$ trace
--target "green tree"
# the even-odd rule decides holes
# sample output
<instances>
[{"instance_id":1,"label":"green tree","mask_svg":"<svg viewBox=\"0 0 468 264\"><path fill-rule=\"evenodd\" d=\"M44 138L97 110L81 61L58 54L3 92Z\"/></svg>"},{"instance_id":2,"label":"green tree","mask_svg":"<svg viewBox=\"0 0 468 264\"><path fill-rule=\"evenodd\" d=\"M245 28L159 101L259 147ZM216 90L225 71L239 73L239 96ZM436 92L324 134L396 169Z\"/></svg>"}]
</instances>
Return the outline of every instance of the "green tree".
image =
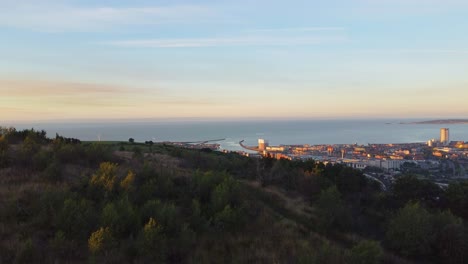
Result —
<instances>
[{"instance_id":1,"label":"green tree","mask_svg":"<svg viewBox=\"0 0 468 264\"><path fill-rule=\"evenodd\" d=\"M453 213L464 218L464 219L468 219L468 181L456 183L450 183L445 193L445 198L447 202L447 207L450 208Z\"/></svg>"},{"instance_id":2,"label":"green tree","mask_svg":"<svg viewBox=\"0 0 468 264\"><path fill-rule=\"evenodd\" d=\"M57 223L59 230L63 230L68 238L81 238L85 235L89 234L95 224L97 219L95 210L91 202L87 200L83 199L79 200L72 198L70 198L64 201L63 206L58 215Z\"/></svg>"},{"instance_id":3,"label":"green tree","mask_svg":"<svg viewBox=\"0 0 468 264\"><path fill-rule=\"evenodd\" d=\"M35 153L40 149L40 145L39 140L35 134L34 133L30 133L25 139L22 146L22 150L28 153L32 153L31 154Z\"/></svg>"},{"instance_id":4,"label":"green tree","mask_svg":"<svg viewBox=\"0 0 468 264\"><path fill-rule=\"evenodd\" d=\"M93 144L86 146L84 150L84 153L87 160L90 165L97 165L105 161L109 161L112 160L112 153L111 149L107 146L103 144L97 143L93 143Z\"/></svg>"},{"instance_id":5,"label":"green tree","mask_svg":"<svg viewBox=\"0 0 468 264\"><path fill-rule=\"evenodd\" d=\"M140 236L140 248L142 255L147 257L152 261L159 263L164 261L166 257L166 240L164 235L162 226L153 218L150 218L148 222L145 225Z\"/></svg>"},{"instance_id":6,"label":"green tree","mask_svg":"<svg viewBox=\"0 0 468 264\"><path fill-rule=\"evenodd\" d=\"M0 136L0 168L2 168L8 166L9 162L9 154L8 156L9 146L8 141L3 137L5 136Z\"/></svg>"},{"instance_id":7,"label":"green tree","mask_svg":"<svg viewBox=\"0 0 468 264\"><path fill-rule=\"evenodd\" d=\"M124 198L114 203L109 203L103 208L101 216L101 225L110 227L113 231L116 236L125 237L135 232L135 227L138 226L138 218L132 205L128 200L129 199Z\"/></svg>"},{"instance_id":8,"label":"green tree","mask_svg":"<svg viewBox=\"0 0 468 264\"><path fill-rule=\"evenodd\" d=\"M33 168L39 171L42 171L47 168L47 167L52 161L52 153L48 151L44 150L41 150L34 154L32 158Z\"/></svg>"},{"instance_id":9,"label":"green tree","mask_svg":"<svg viewBox=\"0 0 468 264\"><path fill-rule=\"evenodd\" d=\"M319 216L319 224L321 228L325 231L330 231L332 227L336 227L342 229L348 228L349 220L349 214L341 198L341 195L336 186L333 186L321 192L317 201L316 200L316 204Z\"/></svg>"},{"instance_id":10,"label":"green tree","mask_svg":"<svg viewBox=\"0 0 468 264\"><path fill-rule=\"evenodd\" d=\"M214 219L214 224L217 228L227 230L233 230L240 226L241 225L240 218L240 212L237 208L232 208L229 204L225 206L223 210L215 214Z\"/></svg>"},{"instance_id":11,"label":"green tree","mask_svg":"<svg viewBox=\"0 0 468 264\"><path fill-rule=\"evenodd\" d=\"M200 200L194 199L192 201L191 209L192 213L190 218L190 222L193 229L203 231L207 226L207 222L205 218L203 217L201 205L199 201Z\"/></svg>"},{"instance_id":12,"label":"green tree","mask_svg":"<svg viewBox=\"0 0 468 264\"><path fill-rule=\"evenodd\" d=\"M53 182L58 182L62 180L62 169L59 163L55 161L54 161L50 163L42 173L41 175L45 180Z\"/></svg>"},{"instance_id":13,"label":"green tree","mask_svg":"<svg viewBox=\"0 0 468 264\"><path fill-rule=\"evenodd\" d=\"M21 165L25 166L30 167L33 165L32 157L39 151L41 147L35 134L31 133L25 138L25 139L23 143L20 148L20 150L18 153L18 159L17 159Z\"/></svg>"},{"instance_id":14,"label":"green tree","mask_svg":"<svg viewBox=\"0 0 468 264\"><path fill-rule=\"evenodd\" d=\"M397 250L406 256L423 256L428 254L431 252L432 226L432 215L418 203L410 202L404 208L400 209L396 216L391 219L388 228L386 235L387 242L393 249Z\"/></svg>"},{"instance_id":15,"label":"green tree","mask_svg":"<svg viewBox=\"0 0 468 264\"><path fill-rule=\"evenodd\" d=\"M129 143L134 144L135 142L134 138L129 138L128 142L129 140Z\"/></svg>"},{"instance_id":16,"label":"green tree","mask_svg":"<svg viewBox=\"0 0 468 264\"><path fill-rule=\"evenodd\" d=\"M436 207L438 203L438 199L442 196L442 189L434 183L427 180L420 180L416 177L412 175L409 175L398 178L393 185L393 191L394 199L398 207L402 207L407 203L411 201L419 202L424 205L432 207Z\"/></svg>"},{"instance_id":17,"label":"green tree","mask_svg":"<svg viewBox=\"0 0 468 264\"><path fill-rule=\"evenodd\" d=\"M65 256L66 255L67 245L67 241L65 235L63 231L57 231L52 239L49 240L49 245L52 251L56 258L60 258Z\"/></svg>"},{"instance_id":18,"label":"green tree","mask_svg":"<svg viewBox=\"0 0 468 264\"><path fill-rule=\"evenodd\" d=\"M237 195L239 194L239 184L231 177L226 177L223 182L218 185L213 191L211 197L211 202L214 212L220 211L224 209L228 205L234 206L238 203L238 199Z\"/></svg>"},{"instance_id":19,"label":"green tree","mask_svg":"<svg viewBox=\"0 0 468 264\"><path fill-rule=\"evenodd\" d=\"M434 225L433 238L434 244L433 248L435 248L440 261L444 263L463 263L468 257L467 251L468 247L466 239L466 231L462 220L451 213L452 212L447 211L445 212L439 213L434 216Z\"/></svg>"},{"instance_id":20,"label":"green tree","mask_svg":"<svg viewBox=\"0 0 468 264\"><path fill-rule=\"evenodd\" d=\"M137 146L136 145L133 149L133 158L138 160L142 160L144 158L144 154L141 148Z\"/></svg>"},{"instance_id":21,"label":"green tree","mask_svg":"<svg viewBox=\"0 0 468 264\"><path fill-rule=\"evenodd\" d=\"M379 243L380 242L365 240L359 243L353 247L350 251L348 255L349 263L352 264L379 264L383 255L383 251Z\"/></svg>"}]
</instances>

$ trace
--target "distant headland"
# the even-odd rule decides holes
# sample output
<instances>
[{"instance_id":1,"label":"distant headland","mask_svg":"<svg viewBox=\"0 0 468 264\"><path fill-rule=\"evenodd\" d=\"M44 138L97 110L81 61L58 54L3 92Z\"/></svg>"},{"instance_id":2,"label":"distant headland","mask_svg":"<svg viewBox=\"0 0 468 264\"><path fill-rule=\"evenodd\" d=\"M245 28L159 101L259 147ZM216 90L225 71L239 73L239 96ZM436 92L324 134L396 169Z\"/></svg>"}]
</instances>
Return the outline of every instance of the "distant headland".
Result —
<instances>
[{"instance_id":1,"label":"distant headland","mask_svg":"<svg viewBox=\"0 0 468 264\"><path fill-rule=\"evenodd\" d=\"M400 124L468 124L468 119L442 119L438 120L430 120L426 121L408 122L403 122Z\"/></svg>"}]
</instances>

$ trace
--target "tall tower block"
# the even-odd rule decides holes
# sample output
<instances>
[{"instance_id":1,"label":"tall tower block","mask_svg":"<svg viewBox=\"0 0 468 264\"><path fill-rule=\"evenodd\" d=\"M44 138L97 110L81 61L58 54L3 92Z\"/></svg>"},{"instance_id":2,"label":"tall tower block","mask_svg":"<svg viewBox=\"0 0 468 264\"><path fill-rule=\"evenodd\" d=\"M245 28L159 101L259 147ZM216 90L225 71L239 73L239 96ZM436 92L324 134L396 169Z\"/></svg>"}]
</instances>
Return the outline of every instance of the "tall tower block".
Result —
<instances>
[{"instance_id":1,"label":"tall tower block","mask_svg":"<svg viewBox=\"0 0 468 264\"><path fill-rule=\"evenodd\" d=\"M448 145L449 141L449 128L441 128L440 131L440 142L445 145Z\"/></svg>"}]
</instances>

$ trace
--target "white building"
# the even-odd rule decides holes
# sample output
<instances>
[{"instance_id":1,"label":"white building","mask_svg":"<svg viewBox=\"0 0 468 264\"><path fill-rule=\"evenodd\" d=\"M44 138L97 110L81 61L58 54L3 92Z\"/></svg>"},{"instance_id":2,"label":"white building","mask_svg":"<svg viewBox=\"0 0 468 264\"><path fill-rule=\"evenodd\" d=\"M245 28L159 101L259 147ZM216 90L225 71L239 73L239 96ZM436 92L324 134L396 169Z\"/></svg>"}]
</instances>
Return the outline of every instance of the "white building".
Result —
<instances>
[{"instance_id":1,"label":"white building","mask_svg":"<svg viewBox=\"0 0 468 264\"><path fill-rule=\"evenodd\" d=\"M264 151L262 150L266 150L266 149L269 145L268 141L264 139L258 139L258 146L259 150Z\"/></svg>"},{"instance_id":2,"label":"white building","mask_svg":"<svg viewBox=\"0 0 468 264\"><path fill-rule=\"evenodd\" d=\"M449 141L449 128L441 128L440 131L440 142L445 145L449 145L447 144L451 141Z\"/></svg>"}]
</instances>

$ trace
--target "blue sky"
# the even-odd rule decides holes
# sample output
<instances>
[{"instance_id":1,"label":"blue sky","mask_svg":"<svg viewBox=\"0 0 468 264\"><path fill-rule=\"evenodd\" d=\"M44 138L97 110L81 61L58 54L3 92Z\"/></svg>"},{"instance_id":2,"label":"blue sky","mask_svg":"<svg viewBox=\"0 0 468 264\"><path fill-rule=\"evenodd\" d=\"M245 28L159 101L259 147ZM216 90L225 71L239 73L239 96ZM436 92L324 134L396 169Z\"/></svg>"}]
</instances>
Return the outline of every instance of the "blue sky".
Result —
<instances>
[{"instance_id":1,"label":"blue sky","mask_svg":"<svg viewBox=\"0 0 468 264\"><path fill-rule=\"evenodd\" d=\"M405 117L467 117L468 111L468 2L460 0L396 0L300 1L93 1L43 0L0 0L0 120L17 120L161 118L346 118Z\"/></svg>"}]
</instances>

